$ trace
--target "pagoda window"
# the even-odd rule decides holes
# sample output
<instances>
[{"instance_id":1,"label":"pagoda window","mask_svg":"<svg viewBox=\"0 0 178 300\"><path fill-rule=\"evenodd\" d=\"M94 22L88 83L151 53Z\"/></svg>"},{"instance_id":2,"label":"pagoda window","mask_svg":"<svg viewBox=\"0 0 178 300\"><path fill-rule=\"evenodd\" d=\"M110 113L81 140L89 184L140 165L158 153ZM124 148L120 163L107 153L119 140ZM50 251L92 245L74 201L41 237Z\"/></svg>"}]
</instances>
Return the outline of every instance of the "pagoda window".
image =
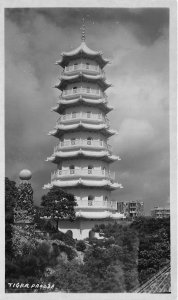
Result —
<instances>
[{"instance_id":1,"label":"pagoda window","mask_svg":"<svg viewBox=\"0 0 178 300\"><path fill-rule=\"evenodd\" d=\"M71 140L71 145L75 145L76 141L75 137L74 139L73 137Z\"/></svg>"},{"instance_id":2,"label":"pagoda window","mask_svg":"<svg viewBox=\"0 0 178 300\"><path fill-rule=\"evenodd\" d=\"M104 166L102 169L102 174L105 175L106 169Z\"/></svg>"},{"instance_id":3,"label":"pagoda window","mask_svg":"<svg viewBox=\"0 0 178 300\"><path fill-rule=\"evenodd\" d=\"M87 93L90 93L90 87L87 87Z\"/></svg>"},{"instance_id":4,"label":"pagoda window","mask_svg":"<svg viewBox=\"0 0 178 300\"><path fill-rule=\"evenodd\" d=\"M89 69L89 63L86 63L86 69Z\"/></svg>"},{"instance_id":5,"label":"pagoda window","mask_svg":"<svg viewBox=\"0 0 178 300\"><path fill-rule=\"evenodd\" d=\"M78 66L78 63L74 63L74 70L76 70Z\"/></svg>"},{"instance_id":6,"label":"pagoda window","mask_svg":"<svg viewBox=\"0 0 178 300\"><path fill-rule=\"evenodd\" d=\"M91 118L91 112L89 110L87 113L87 118Z\"/></svg>"},{"instance_id":7,"label":"pagoda window","mask_svg":"<svg viewBox=\"0 0 178 300\"><path fill-rule=\"evenodd\" d=\"M90 195L88 197L88 206L92 206L93 204L94 196Z\"/></svg>"},{"instance_id":8,"label":"pagoda window","mask_svg":"<svg viewBox=\"0 0 178 300\"><path fill-rule=\"evenodd\" d=\"M77 93L77 87L75 87L77 86L73 87L73 93Z\"/></svg>"},{"instance_id":9,"label":"pagoda window","mask_svg":"<svg viewBox=\"0 0 178 300\"><path fill-rule=\"evenodd\" d=\"M88 168L88 174L92 174L93 166L89 165Z\"/></svg>"},{"instance_id":10,"label":"pagoda window","mask_svg":"<svg viewBox=\"0 0 178 300\"><path fill-rule=\"evenodd\" d=\"M93 138L89 137L87 139L87 145L91 145L92 139Z\"/></svg>"},{"instance_id":11,"label":"pagoda window","mask_svg":"<svg viewBox=\"0 0 178 300\"><path fill-rule=\"evenodd\" d=\"M72 112L72 118L76 118L76 112Z\"/></svg>"},{"instance_id":12,"label":"pagoda window","mask_svg":"<svg viewBox=\"0 0 178 300\"><path fill-rule=\"evenodd\" d=\"M99 120L100 119L102 118L102 114L100 112L98 115Z\"/></svg>"},{"instance_id":13,"label":"pagoda window","mask_svg":"<svg viewBox=\"0 0 178 300\"><path fill-rule=\"evenodd\" d=\"M105 197L105 201L107 202L108 201L108 197L106 195Z\"/></svg>"},{"instance_id":14,"label":"pagoda window","mask_svg":"<svg viewBox=\"0 0 178 300\"><path fill-rule=\"evenodd\" d=\"M63 174L62 173L62 167L60 165L58 169L59 175Z\"/></svg>"},{"instance_id":15,"label":"pagoda window","mask_svg":"<svg viewBox=\"0 0 178 300\"><path fill-rule=\"evenodd\" d=\"M100 146L103 146L103 141L104 140L100 139Z\"/></svg>"},{"instance_id":16,"label":"pagoda window","mask_svg":"<svg viewBox=\"0 0 178 300\"><path fill-rule=\"evenodd\" d=\"M64 139L62 137L60 141L61 143L61 147L65 146L64 145Z\"/></svg>"},{"instance_id":17,"label":"pagoda window","mask_svg":"<svg viewBox=\"0 0 178 300\"><path fill-rule=\"evenodd\" d=\"M70 165L69 167L70 171L70 174L74 174L75 172L75 166L74 165Z\"/></svg>"}]
</instances>

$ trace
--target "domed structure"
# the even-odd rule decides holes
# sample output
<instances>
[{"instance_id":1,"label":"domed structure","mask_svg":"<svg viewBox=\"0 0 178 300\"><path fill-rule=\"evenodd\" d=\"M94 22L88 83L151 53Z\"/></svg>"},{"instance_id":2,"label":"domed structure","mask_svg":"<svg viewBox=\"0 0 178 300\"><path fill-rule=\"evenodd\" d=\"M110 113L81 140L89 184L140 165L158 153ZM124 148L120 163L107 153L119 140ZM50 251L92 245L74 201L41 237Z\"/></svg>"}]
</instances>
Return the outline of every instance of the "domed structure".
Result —
<instances>
[{"instance_id":1,"label":"domed structure","mask_svg":"<svg viewBox=\"0 0 178 300\"><path fill-rule=\"evenodd\" d=\"M22 180L30 180L32 176L32 175L31 171L27 169L22 169L24 170L21 170L19 174L19 178Z\"/></svg>"}]
</instances>

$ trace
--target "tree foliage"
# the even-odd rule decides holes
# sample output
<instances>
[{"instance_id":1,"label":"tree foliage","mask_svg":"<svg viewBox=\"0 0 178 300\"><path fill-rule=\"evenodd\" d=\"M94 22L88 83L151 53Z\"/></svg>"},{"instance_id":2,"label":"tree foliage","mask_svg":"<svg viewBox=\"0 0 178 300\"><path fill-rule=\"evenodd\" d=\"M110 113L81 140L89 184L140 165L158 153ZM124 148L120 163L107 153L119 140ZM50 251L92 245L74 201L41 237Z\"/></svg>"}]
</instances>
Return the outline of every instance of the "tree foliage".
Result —
<instances>
[{"instance_id":1,"label":"tree foliage","mask_svg":"<svg viewBox=\"0 0 178 300\"><path fill-rule=\"evenodd\" d=\"M12 239L12 226L14 222L14 209L16 202L18 198L18 190L15 182L10 180L6 177L5 180L5 250L6 256L11 255L9 256L13 256Z\"/></svg>"},{"instance_id":2,"label":"tree foliage","mask_svg":"<svg viewBox=\"0 0 178 300\"><path fill-rule=\"evenodd\" d=\"M67 219L71 221L75 221L75 209L74 209L77 204L75 198L72 194L67 193L63 191L57 187L52 187L49 192L45 195L42 196L42 200L41 205L43 209L42 210L42 216L44 216L52 219L55 220L56 224L56 229L58 229L58 224L59 220L63 219Z\"/></svg>"},{"instance_id":3,"label":"tree foliage","mask_svg":"<svg viewBox=\"0 0 178 300\"><path fill-rule=\"evenodd\" d=\"M133 222L131 226L137 230L139 237L139 246L138 261L139 283L143 283L160 270L170 259L170 218L159 219L148 217L146 218L139 218Z\"/></svg>"},{"instance_id":4,"label":"tree foliage","mask_svg":"<svg viewBox=\"0 0 178 300\"><path fill-rule=\"evenodd\" d=\"M66 263L62 262L56 267L55 271L48 279L52 282L54 283L56 289L60 291L75 293L76 292L86 293L91 291L91 285L89 279L85 273L83 272L82 265L78 264L76 261L72 261Z\"/></svg>"}]
</instances>

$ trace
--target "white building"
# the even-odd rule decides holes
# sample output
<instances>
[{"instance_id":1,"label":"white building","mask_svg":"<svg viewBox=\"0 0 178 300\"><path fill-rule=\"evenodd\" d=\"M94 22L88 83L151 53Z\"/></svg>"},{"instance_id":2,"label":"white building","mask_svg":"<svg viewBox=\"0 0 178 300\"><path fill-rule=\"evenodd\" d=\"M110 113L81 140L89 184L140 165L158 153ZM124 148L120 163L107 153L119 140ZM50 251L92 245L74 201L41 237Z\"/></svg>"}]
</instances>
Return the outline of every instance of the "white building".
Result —
<instances>
[{"instance_id":1,"label":"white building","mask_svg":"<svg viewBox=\"0 0 178 300\"><path fill-rule=\"evenodd\" d=\"M151 210L151 216L155 218L165 218L170 217L170 208L166 207L153 207L155 208Z\"/></svg>"},{"instance_id":2,"label":"white building","mask_svg":"<svg viewBox=\"0 0 178 300\"><path fill-rule=\"evenodd\" d=\"M53 186L57 186L67 192L75 195L77 202L76 212L77 220L73 223L66 220L60 222L59 229L64 232L70 229L73 233L73 238L82 239L88 237L90 231L95 224L105 223L122 218L123 215L117 212L117 202L112 200L111 191L123 186L119 183L115 182L115 174L111 172L109 167L111 163L120 158L112 154L110 145L108 143L108 138L115 134L114 130L110 128L107 115L113 108L109 105L105 92L110 85L105 80L104 67L109 61L102 57L101 52L90 50L85 42L85 33L83 27L81 45L76 49L72 51L62 53L62 59L55 63L63 68L60 79L60 83L56 86L61 92L58 104L51 109L60 115L54 130L48 134L58 138L58 144L54 149L54 153L47 160L56 164L57 168L51 176L51 183L44 186L49 189Z\"/></svg>"}]
</instances>

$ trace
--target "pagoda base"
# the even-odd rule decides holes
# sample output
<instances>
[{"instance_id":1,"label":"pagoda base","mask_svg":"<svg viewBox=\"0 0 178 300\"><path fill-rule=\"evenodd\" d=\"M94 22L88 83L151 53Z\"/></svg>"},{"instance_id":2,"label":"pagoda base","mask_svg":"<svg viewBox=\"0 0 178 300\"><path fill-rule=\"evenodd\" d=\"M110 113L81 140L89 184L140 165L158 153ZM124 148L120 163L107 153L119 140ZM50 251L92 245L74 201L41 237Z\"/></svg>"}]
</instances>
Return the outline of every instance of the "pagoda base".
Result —
<instances>
[{"instance_id":1,"label":"pagoda base","mask_svg":"<svg viewBox=\"0 0 178 300\"><path fill-rule=\"evenodd\" d=\"M110 223L120 222L121 219L113 219L109 218L103 219L88 219L78 218L73 222L67 220L63 220L59 221L58 229L62 232L65 233L70 230L71 232L72 230L72 236L74 239L81 240L88 238L89 238L92 227L93 229L95 225L99 225L104 224L106 225Z\"/></svg>"}]
</instances>

